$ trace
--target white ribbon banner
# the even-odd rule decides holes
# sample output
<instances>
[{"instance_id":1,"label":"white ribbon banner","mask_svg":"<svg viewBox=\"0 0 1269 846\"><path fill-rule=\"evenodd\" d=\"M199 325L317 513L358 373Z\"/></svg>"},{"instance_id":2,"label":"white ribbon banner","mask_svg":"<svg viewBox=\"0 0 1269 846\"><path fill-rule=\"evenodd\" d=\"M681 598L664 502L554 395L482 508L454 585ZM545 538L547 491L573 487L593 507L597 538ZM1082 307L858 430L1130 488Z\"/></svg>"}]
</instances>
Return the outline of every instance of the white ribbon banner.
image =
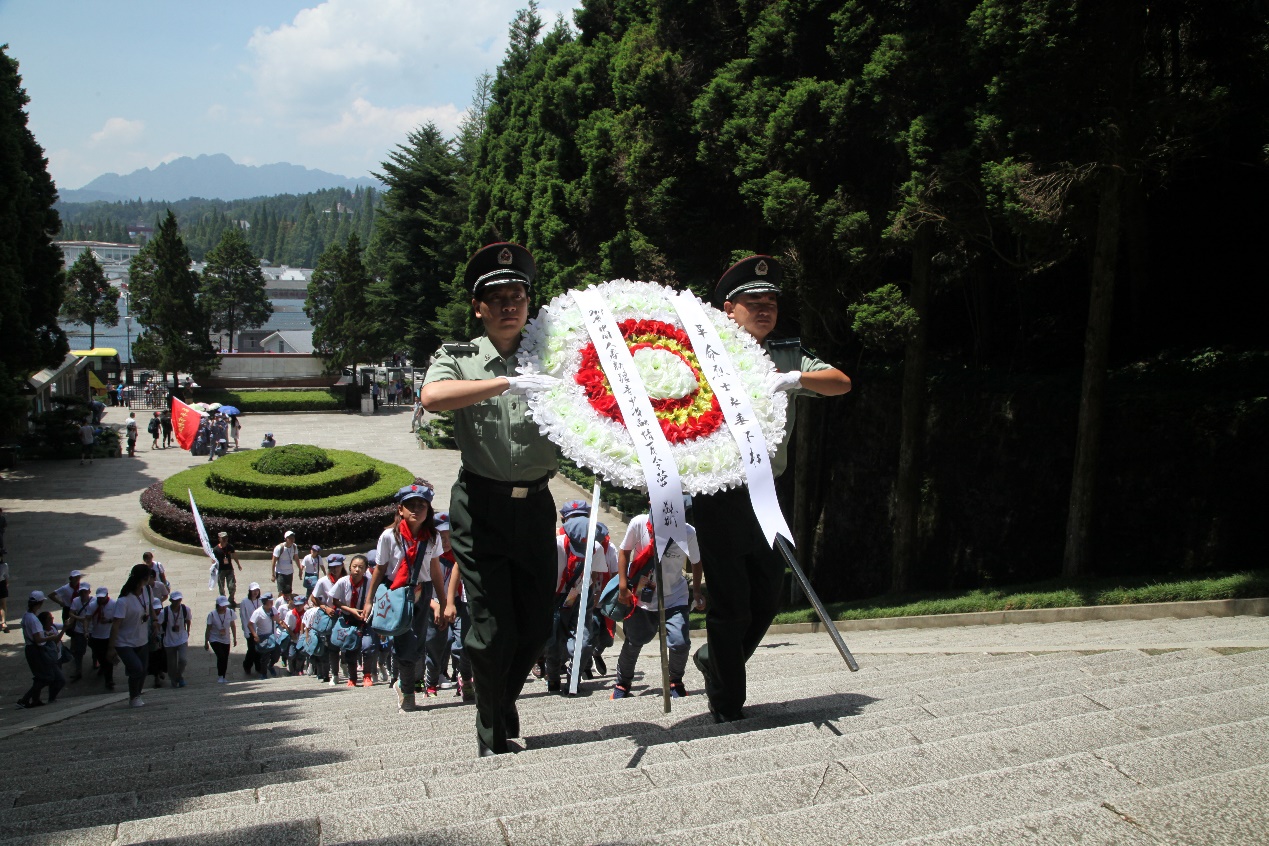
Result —
<instances>
[{"instance_id":1,"label":"white ribbon banner","mask_svg":"<svg viewBox=\"0 0 1269 846\"><path fill-rule=\"evenodd\" d=\"M779 505L765 437L748 397L717 332L696 298L689 292L680 292L673 301L683 327L691 342L702 371L718 400L728 427L737 445L743 462L753 511L769 544L774 546L777 533L782 534L793 544L792 535Z\"/></svg>"},{"instance_id":2,"label":"white ribbon banner","mask_svg":"<svg viewBox=\"0 0 1269 846\"><path fill-rule=\"evenodd\" d=\"M192 493L192 489L187 488L192 512L202 547L212 562L209 572L209 590L217 590L218 563L212 550L206 530Z\"/></svg>"},{"instance_id":3,"label":"white ribbon banner","mask_svg":"<svg viewBox=\"0 0 1269 846\"><path fill-rule=\"evenodd\" d=\"M663 555L671 539L686 553L688 545L681 479L668 442L661 428L630 352L613 316L601 297L592 289L572 291L571 295L581 311L585 325L601 361L626 425L635 443L651 501L651 515L659 555Z\"/></svg>"}]
</instances>

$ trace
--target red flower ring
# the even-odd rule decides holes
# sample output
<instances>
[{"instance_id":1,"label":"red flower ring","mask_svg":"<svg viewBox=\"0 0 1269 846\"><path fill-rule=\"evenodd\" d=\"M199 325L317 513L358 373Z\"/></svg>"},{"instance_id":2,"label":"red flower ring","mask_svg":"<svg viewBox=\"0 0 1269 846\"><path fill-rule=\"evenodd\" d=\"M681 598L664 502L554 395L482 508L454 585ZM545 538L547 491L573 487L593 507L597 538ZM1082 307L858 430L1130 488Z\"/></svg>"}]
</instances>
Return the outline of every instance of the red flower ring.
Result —
<instances>
[{"instance_id":1,"label":"red flower ring","mask_svg":"<svg viewBox=\"0 0 1269 846\"><path fill-rule=\"evenodd\" d=\"M632 354L643 349L665 350L675 356L688 367L696 378L696 387L680 397L650 399L663 432L670 443L675 444L710 436L723 424L723 417L717 400L702 374L688 336L681 330L665 322L654 320L627 319L619 322L618 327ZM583 387L590 405L601 415L624 425L624 420L593 343L589 343L581 349L581 360L575 380Z\"/></svg>"}]
</instances>

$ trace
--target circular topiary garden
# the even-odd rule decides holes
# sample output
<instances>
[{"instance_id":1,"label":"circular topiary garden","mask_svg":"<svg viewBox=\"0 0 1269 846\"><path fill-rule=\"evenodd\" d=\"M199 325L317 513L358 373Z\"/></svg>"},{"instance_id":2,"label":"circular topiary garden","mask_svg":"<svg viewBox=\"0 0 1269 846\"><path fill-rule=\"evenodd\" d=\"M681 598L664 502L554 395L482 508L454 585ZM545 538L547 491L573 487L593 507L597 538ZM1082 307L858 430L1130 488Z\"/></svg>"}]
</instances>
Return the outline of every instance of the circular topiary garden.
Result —
<instances>
[{"instance_id":1,"label":"circular topiary garden","mask_svg":"<svg viewBox=\"0 0 1269 846\"><path fill-rule=\"evenodd\" d=\"M353 451L328 450L306 445L288 445L269 449L230 454L205 465L183 471L148 487L141 495L141 504L150 515L150 529L169 539L195 545L200 543L188 498L191 490L210 538L225 530L237 548L270 548L280 541L285 530L295 530L302 545L319 544L325 547L363 543L376 537L395 514L392 497L398 489L415 481L412 473L406 469Z\"/></svg>"}]
</instances>

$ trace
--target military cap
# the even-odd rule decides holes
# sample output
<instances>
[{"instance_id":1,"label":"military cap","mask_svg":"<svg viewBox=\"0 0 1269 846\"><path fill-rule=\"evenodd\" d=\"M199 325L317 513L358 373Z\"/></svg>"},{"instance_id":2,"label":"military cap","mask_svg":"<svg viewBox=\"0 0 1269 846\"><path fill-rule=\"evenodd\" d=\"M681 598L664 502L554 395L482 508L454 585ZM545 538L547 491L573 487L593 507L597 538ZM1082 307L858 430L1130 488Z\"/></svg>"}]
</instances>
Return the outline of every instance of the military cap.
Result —
<instances>
[{"instance_id":1,"label":"military cap","mask_svg":"<svg viewBox=\"0 0 1269 846\"><path fill-rule=\"evenodd\" d=\"M473 298L478 298L487 287L519 282L529 289L536 275L536 265L532 256L526 248L509 242L500 242L487 245L476 252L468 262L464 275L464 284L471 290Z\"/></svg>"},{"instance_id":2,"label":"military cap","mask_svg":"<svg viewBox=\"0 0 1269 846\"><path fill-rule=\"evenodd\" d=\"M720 306L727 301L733 301L737 296L747 293L780 293L781 268L777 260L769 255L754 255L737 262L722 275L716 286L714 294L715 305Z\"/></svg>"}]
</instances>

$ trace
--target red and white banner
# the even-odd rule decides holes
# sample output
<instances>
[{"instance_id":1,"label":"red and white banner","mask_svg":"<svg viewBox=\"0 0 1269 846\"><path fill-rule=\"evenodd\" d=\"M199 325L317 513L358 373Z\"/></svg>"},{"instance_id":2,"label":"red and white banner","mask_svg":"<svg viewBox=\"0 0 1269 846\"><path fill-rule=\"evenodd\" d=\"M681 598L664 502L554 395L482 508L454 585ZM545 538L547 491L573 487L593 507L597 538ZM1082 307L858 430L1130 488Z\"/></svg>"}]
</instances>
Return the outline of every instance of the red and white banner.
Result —
<instances>
[{"instance_id":1,"label":"red and white banner","mask_svg":"<svg viewBox=\"0 0 1269 846\"><path fill-rule=\"evenodd\" d=\"M174 434L178 444L184 450L191 450L195 440L203 414L175 397L172 397L172 407L171 414Z\"/></svg>"}]
</instances>

